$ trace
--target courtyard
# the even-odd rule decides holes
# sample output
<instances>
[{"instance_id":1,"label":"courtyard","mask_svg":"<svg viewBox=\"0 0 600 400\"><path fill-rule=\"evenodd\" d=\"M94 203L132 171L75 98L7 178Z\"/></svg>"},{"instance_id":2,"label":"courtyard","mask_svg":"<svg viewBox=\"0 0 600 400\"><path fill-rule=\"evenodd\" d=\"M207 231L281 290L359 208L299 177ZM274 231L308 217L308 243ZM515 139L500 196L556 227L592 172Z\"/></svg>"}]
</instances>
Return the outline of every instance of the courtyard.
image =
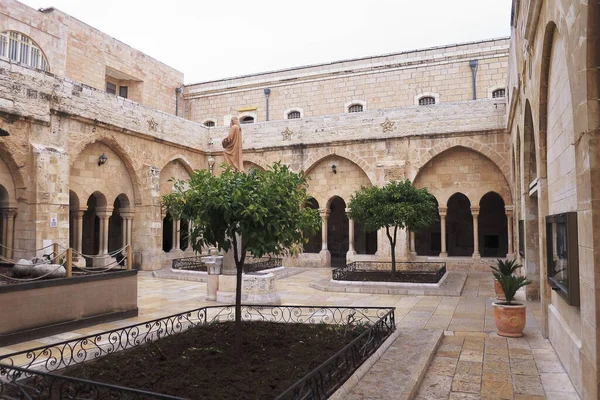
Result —
<instances>
[{"instance_id":1,"label":"courtyard","mask_svg":"<svg viewBox=\"0 0 600 400\"><path fill-rule=\"evenodd\" d=\"M460 297L440 296L418 296L325 292L311 288L309 283L325 279L331 274L329 269L298 269L296 274L277 281L282 304L289 305L364 306L396 306L395 316L399 334L381 358L376 361L353 389L341 397L350 399L397 398L439 399L579 399L550 342L543 338L538 328L540 306L539 302L528 302L528 318L524 337L517 339L502 338L495 334L492 304L494 294L491 273L469 272ZM0 348L1 355L126 326L217 303L206 301L206 283L154 277L152 272L141 271L138 276L138 317L107 323ZM441 340L434 339L433 347L414 345L436 333ZM414 371L406 371L407 364L423 370L415 375Z\"/></svg>"}]
</instances>

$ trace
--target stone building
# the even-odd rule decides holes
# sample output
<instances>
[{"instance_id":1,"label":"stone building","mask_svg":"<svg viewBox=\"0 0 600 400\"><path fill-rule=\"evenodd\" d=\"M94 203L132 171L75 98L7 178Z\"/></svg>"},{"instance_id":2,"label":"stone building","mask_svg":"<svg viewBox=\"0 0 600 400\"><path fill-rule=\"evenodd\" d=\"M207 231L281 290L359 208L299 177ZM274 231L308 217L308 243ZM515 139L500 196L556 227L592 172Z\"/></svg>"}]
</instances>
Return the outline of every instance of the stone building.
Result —
<instances>
[{"instance_id":1,"label":"stone building","mask_svg":"<svg viewBox=\"0 0 600 400\"><path fill-rule=\"evenodd\" d=\"M14 0L0 0L0 191L2 258L30 256L51 241L87 255L105 255L131 243L138 268L153 270L169 265L172 259L193 254L184 237L189 223L175 220L161 210L160 197L171 190L170 177L186 178L193 169L206 169L214 159L216 174L222 161L220 145L231 116L238 116L243 124L245 168L264 168L277 160L310 174L310 206L319 209L323 226L297 257L286 260L289 264L320 267L367 259L389 259L390 249L384 233L368 233L347 217L349 197L362 186L383 185L391 180L410 179L416 186L428 188L438 203L439 223L425 231L403 234L396 251L402 260L444 260L452 270L486 270L496 257L517 257L525 266L523 273L536 282L528 288L527 297L541 300L544 334L549 336L579 393L586 399L598 398L599 370L597 317L600 258L599 194L596 138L599 134L599 47L600 7L597 2L577 3L560 0L513 0L512 37L445 46L183 85L183 74L56 9L34 10Z\"/></svg>"}]
</instances>

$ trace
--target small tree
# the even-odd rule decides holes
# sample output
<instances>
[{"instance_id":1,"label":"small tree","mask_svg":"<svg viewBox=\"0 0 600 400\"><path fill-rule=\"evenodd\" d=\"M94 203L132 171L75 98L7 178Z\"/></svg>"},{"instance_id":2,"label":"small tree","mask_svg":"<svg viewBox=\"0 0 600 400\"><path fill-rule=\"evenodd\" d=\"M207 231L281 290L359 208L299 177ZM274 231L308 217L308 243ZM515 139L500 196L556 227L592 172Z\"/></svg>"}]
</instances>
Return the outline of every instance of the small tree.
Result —
<instances>
[{"instance_id":1,"label":"small tree","mask_svg":"<svg viewBox=\"0 0 600 400\"><path fill-rule=\"evenodd\" d=\"M258 258L268 254L278 255L285 254L295 245L303 241L304 237L315 233L319 225L319 218L316 210L301 207L308 198L306 191L307 181L304 172L294 173L286 166L277 163L266 170L253 170L247 174L226 168L220 176L214 176L206 171L195 170L188 181L174 181L174 191L163 197L163 204L167 211L177 219L185 219L193 222L193 226L189 234L189 240L195 252L200 252L203 246L216 247L225 251L232 249L236 266L235 342L235 352L241 356L241 287L243 269L247 252Z\"/></svg>"},{"instance_id":2,"label":"small tree","mask_svg":"<svg viewBox=\"0 0 600 400\"><path fill-rule=\"evenodd\" d=\"M407 180L403 181L393 181L383 187L363 187L351 197L349 204L350 210L349 217L363 225L365 230L370 232L385 228L391 247L392 275L395 276L396 268L395 250L397 239L397 229L409 229L416 232L433 224L437 218L437 207L433 197L425 188L417 189Z\"/></svg>"}]
</instances>

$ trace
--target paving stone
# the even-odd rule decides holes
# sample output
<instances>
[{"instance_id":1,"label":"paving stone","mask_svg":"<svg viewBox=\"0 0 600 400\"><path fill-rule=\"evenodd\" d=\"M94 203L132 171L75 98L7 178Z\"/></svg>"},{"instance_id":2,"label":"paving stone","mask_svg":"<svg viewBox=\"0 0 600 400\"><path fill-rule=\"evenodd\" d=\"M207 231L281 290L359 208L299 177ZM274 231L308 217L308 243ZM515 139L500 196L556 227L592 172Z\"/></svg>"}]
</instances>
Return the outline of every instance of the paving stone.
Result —
<instances>
[{"instance_id":1,"label":"paving stone","mask_svg":"<svg viewBox=\"0 0 600 400\"><path fill-rule=\"evenodd\" d=\"M538 371L535 362L531 360L515 360L517 361L511 359L510 364L510 369L512 374L525 375L538 375Z\"/></svg>"},{"instance_id":2,"label":"paving stone","mask_svg":"<svg viewBox=\"0 0 600 400\"><path fill-rule=\"evenodd\" d=\"M515 394L523 394L544 396L544 392L541 381L539 376L535 375L513 375L513 389Z\"/></svg>"},{"instance_id":3,"label":"paving stone","mask_svg":"<svg viewBox=\"0 0 600 400\"><path fill-rule=\"evenodd\" d=\"M479 363L483 362L483 352L479 351L463 350L460 355L460 360L462 361L479 362Z\"/></svg>"},{"instance_id":4,"label":"paving stone","mask_svg":"<svg viewBox=\"0 0 600 400\"><path fill-rule=\"evenodd\" d=\"M445 398L450 394L452 382L452 377L446 376L430 376L426 376L421 384L418 392L418 396L422 396L429 397L436 399L440 399Z\"/></svg>"},{"instance_id":5,"label":"paving stone","mask_svg":"<svg viewBox=\"0 0 600 400\"><path fill-rule=\"evenodd\" d=\"M481 393L482 396L494 397L500 399L513 399L513 392L512 383L507 381L492 381L482 380Z\"/></svg>"},{"instance_id":6,"label":"paving stone","mask_svg":"<svg viewBox=\"0 0 600 400\"><path fill-rule=\"evenodd\" d=\"M456 367L456 374L462 374L477 375L481 376L482 372L482 363L478 362L463 361L459 360Z\"/></svg>"},{"instance_id":7,"label":"paving stone","mask_svg":"<svg viewBox=\"0 0 600 400\"><path fill-rule=\"evenodd\" d=\"M507 363L495 361L485 361L483 364L483 371L488 372L495 372L501 374L510 374L511 372L510 365Z\"/></svg>"},{"instance_id":8,"label":"paving stone","mask_svg":"<svg viewBox=\"0 0 600 400\"><path fill-rule=\"evenodd\" d=\"M481 388L481 375L460 374L456 374L452 382L452 392L466 392L471 393L480 394Z\"/></svg>"},{"instance_id":9,"label":"paving stone","mask_svg":"<svg viewBox=\"0 0 600 400\"><path fill-rule=\"evenodd\" d=\"M540 376L544 389L550 392L555 392L574 393L576 392L573 385L566 373L540 373Z\"/></svg>"},{"instance_id":10,"label":"paving stone","mask_svg":"<svg viewBox=\"0 0 600 400\"><path fill-rule=\"evenodd\" d=\"M443 357L436 356L431 363L429 367L428 372L432 372L430 373L441 376L454 376L456 368L457 362L457 358Z\"/></svg>"}]
</instances>

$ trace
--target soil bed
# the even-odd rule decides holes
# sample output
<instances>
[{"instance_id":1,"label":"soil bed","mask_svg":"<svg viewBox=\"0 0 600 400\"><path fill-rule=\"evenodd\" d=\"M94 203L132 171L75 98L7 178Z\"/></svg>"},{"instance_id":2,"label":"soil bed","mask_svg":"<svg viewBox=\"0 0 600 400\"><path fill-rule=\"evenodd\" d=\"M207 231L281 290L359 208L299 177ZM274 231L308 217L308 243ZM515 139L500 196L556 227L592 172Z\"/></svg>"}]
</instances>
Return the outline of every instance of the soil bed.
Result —
<instances>
[{"instance_id":1,"label":"soil bed","mask_svg":"<svg viewBox=\"0 0 600 400\"><path fill-rule=\"evenodd\" d=\"M382 282L426 283L439 283L435 273L404 273L398 270L393 278L390 271L350 271L345 273L343 280L346 281Z\"/></svg>"},{"instance_id":2,"label":"soil bed","mask_svg":"<svg viewBox=\"0 0 600 400\"><path fill-rule=\"evenodd\" d=\"M233 346L235 338L233 321L199 327L147 344L110 355L89 363L69 368L64 371L64 375L192 399L273 399L298 380L340 350L362 331L357 329L344 336L344 327L322 324L293 324L262 322L243 322L243 353L241 359L235 356Z\"/></svg>"}]
</instances>

